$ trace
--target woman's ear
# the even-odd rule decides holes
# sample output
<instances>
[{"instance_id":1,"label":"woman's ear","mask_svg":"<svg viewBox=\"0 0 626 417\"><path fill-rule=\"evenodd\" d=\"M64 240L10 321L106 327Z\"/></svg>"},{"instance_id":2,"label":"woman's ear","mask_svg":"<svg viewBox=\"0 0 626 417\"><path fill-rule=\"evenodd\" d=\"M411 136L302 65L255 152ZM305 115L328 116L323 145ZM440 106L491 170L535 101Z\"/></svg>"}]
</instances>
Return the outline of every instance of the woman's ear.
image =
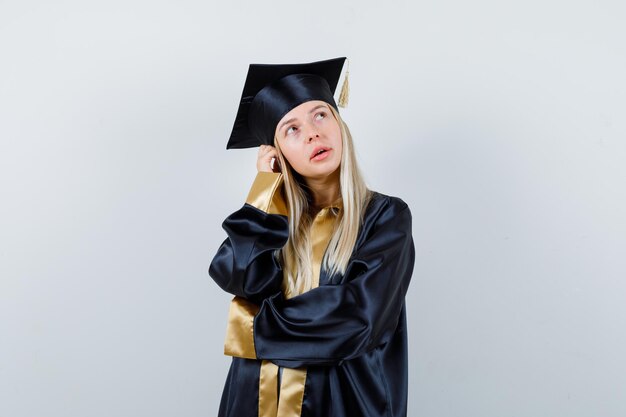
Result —
<instances>
[{"instance_id":1,"label":"woman's ear","mask_svg":"<svg viewBox=\"0 0 626 417\"><path fill-rule=\"evenodd\" d=\"M284 158L284 156L281 151L278 143L278 139L275 135L274 140L274 146L276 150L277 155L276 156L271 163L271 168L273 172L282 172L282 166L281 168L280 157Z\"/></svg>"},{"instance_id":2,"label":"woman's ear","mask_svg":"<svg viewBox=\"0 0 626 417\"><path fill-rule=\"evenodd\" d=\"M282 172L279 160L278 158L272 158L271 162L270 163L272 171L276 173Z\"/></svg>"}]
</instances>

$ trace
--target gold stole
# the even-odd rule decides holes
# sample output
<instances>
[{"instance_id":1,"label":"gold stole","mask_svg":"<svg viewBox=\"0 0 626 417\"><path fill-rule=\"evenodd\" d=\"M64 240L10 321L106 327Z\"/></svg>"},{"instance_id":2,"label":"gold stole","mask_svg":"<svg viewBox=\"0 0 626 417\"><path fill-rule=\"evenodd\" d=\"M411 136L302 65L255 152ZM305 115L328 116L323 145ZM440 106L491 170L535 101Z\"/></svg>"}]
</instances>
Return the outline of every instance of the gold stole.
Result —
<instances>
[{"instance_id":1,"label":"gold stole","mask_svg":"<svg viewBox=\"0 0 626 417\"><path fill-rule=\"evenodd\" d=\"M259 382L259 417L299 417L301 413L307 374L307 367L295 368L283 368L280 390L280 395L278 395L278 367L269 360L262 360ZM335 215L330 213L331 207L324 207L316 216L311 227L313 282L312 288L319 286L319 278L322 260L334 228ZM342 207L340 203L334 207Z\"/></svg>"}]
</instances>

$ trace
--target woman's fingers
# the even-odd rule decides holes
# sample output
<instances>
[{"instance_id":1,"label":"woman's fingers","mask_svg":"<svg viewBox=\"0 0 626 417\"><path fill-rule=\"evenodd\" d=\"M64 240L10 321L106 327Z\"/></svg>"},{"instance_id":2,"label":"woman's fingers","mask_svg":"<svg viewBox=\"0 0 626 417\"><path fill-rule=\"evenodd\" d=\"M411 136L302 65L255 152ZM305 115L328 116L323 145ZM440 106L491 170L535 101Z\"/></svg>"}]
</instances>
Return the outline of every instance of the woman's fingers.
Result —
<instances>
[{"instance_id":1,"label":"woman's fingers","mask_svg":"<svg viewBox=\"0 0 626 417\"><path fill-rule=\"evenodd\" d=\"M276 150L273 146L265 145L260 145L262 146L259 150L259 158L271 159L271 157L275 157L277 154Z\"/></svg>"},{"instance_id":2,"label":"woman's fingers","mask_svg":"<svg viewBox=\"0 0 626 417\"><path fill-rule=\"evenodd\" d=\"M272 159L277 158L277 152L274 146L267 145L261 145L259 148L257 160L257 167L258 171L273 172L280 172L276 171L277 163L274 164L274 167L271 166Z\"/></svg>"},{"instance_id":3,"label":"woman's fingers","mask_svg":"<svg viewBox=\"0 0 626 417\"><path fill-rule=\"evenodd\" d=\"M269 153L274 152L275 154L276 150L275 147L268 145L261 145L259 149L259 155L266 155Z\"/></svg>"}]
</instances>

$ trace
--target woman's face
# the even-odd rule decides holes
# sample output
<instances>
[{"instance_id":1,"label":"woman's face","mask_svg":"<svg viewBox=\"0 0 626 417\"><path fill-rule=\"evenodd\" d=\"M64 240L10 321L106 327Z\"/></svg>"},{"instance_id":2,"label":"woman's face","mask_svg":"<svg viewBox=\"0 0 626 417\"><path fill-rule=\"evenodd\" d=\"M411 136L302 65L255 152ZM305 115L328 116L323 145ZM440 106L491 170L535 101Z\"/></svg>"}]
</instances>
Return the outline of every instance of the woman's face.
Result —
<instances>
[{"instance_id":1,"label":"woman's face","mask_svg":"<svg viewBox=\"0 0 626 417\"><path fill-rule=\"evenodd\" d=\"M342 145L340 125L333 115L327 103L319 100L312 100L303 103L289 111L278 123L275 134L282 153L293 168L303 177L321 179L333 173L339 168L342 155ZM323 150L321 154L317 152Z\"/></svg>"}]
</instances>

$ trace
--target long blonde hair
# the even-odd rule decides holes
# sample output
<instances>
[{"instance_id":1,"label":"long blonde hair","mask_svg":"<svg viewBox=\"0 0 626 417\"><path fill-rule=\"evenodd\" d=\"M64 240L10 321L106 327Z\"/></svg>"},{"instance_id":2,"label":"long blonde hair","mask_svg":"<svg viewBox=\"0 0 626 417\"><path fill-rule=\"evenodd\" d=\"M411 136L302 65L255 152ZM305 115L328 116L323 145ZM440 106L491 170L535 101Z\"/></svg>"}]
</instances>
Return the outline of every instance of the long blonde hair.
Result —
<instances>
[{"instance_id":1,"label":"long blonde hair","mask_svg":"<svg viewBox=\"0 0 626 417\"><path fill-rule=\"evenodd\" d=\"M343 209L338 211L331 210L336 217L334 230L320 268L327 270L330 276L337 273L344 274L354 247L366 208L372 195L365 183L358 166L352 138L349 129L335 108L329 104L330 110L340 126L343 148L340 166L340 187ZM310 233L312 221L309 204L310 196L302 177L291 166L283 155L275 137L274 142L284 179L285 191L289 209L289 238L284 247L276 251L275 255L282 264L284 272L283 291L288 299L312 288L313 282L313 271Z\"/></svg>"}]
</instances>

